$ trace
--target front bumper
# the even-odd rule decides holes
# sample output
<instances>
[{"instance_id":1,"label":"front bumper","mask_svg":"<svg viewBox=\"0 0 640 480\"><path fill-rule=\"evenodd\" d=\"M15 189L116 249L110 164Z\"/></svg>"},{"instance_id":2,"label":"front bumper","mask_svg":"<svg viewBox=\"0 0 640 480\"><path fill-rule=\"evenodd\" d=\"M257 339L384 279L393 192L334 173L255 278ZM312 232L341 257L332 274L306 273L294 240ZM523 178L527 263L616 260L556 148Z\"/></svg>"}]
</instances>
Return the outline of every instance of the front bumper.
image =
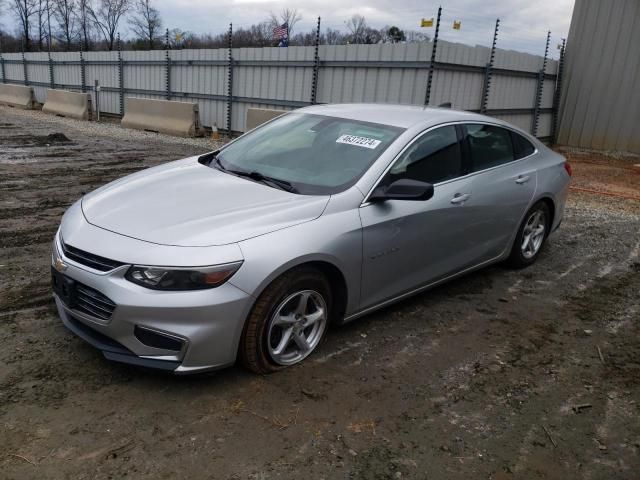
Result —
<instances>
[{"instance_id":1,"label":"front bumper","mask_svg":"<svg viewBox=\"0 0 640 480\"><path fill-rule=\"evenodd\" d=\"M235 362L238 345L244 321L253 302L252 297L228 282L216 288L205 290L168 292L150 290L130 282L123 277L130 266L126 265L105 273L94 271L67 258L62 254L57 237L53 244L58 256L65 264L63 275L108 297L116 306L107 320L90 314L85 310L69 307L59 295L54 293L58 313L65 326L74 333L101 351L107 359L137 365L168 370L177 373L193 373L225 367ZM176 348L159 348L138 334L142 329L158 338L170 339L167 343L180 346Z\"/></svg>"}]
</instances>

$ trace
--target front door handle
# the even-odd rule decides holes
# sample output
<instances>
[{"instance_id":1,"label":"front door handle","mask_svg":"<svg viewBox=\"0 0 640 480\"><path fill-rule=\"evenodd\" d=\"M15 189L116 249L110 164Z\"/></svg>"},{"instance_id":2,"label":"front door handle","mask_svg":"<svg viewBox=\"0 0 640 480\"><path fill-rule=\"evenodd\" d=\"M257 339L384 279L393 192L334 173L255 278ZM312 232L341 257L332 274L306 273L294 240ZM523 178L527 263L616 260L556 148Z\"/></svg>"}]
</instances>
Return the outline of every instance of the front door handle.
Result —
<instances>
[{"instance_id":1,"label":"front door handle","mask_svg":"<svg viewBox=\"0 0 640 480\"><path fill-rule=\"evenodd\" d=\"M529 175L519 175L515 181L518 184L523 184L529 181L530 177Z\"/></svg>"},{"instance_id":2,"label":"front door handle","mask_svg":"<svg viewBox=\"0 0 640 480\"><path fill-rule=\"evenodd\" d=\"M456 193L452 199L451 198L451 203L454 204L461 204L463 203L470 198L471 195L467 193L464 194Z\"/></svg>"}]
</instances>

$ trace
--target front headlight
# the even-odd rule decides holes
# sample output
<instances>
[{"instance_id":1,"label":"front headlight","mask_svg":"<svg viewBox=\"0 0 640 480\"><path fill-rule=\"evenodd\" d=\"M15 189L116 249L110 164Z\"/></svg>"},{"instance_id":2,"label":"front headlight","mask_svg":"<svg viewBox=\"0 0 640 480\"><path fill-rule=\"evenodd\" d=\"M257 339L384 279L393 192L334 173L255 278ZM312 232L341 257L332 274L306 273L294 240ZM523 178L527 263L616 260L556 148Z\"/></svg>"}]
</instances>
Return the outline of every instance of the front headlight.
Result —
<instances>
[{"instance_id":1,"label":"front headlight","mask_svg":"<svg viewBox=\"0 0 640 480\"><path fill-rule=\"evenodd\" d=\"M135 265L130 267L125 276L126 279L134 283L147 288L157 290L179 291L182 290L196 290L214 288L219 286L226 282L238 269L242 265L242 261L233 263L206 267L178 268L174 267L139 266Z\"/></svg>"}]
</instances>

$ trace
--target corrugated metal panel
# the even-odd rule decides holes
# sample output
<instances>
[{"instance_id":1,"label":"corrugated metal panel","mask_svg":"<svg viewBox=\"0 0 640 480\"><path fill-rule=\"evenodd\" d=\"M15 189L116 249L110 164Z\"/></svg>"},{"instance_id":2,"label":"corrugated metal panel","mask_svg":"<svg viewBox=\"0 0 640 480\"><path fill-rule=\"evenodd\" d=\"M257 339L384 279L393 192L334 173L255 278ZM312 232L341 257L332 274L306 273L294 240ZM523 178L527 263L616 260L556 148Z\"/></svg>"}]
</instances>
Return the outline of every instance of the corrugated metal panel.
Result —
<instances>
[{"instance_id":1,"label":"corrugated metal panel","mask_svg":"<svg viewBox=\"0 0 640 480\"><path fill-rule=\"evenodd\" d=\"M119 88L118 77L118 70L117 65L111 64L86 64L86 81L89 86L93 86L97 79L101 87L114 88ZM100 105L101 111L109 113L119 114L119 93L103 90L100 94ZM114 62L118 60L117 52L87 52L83 54L86 61L93 61Z\"/></svg>"},{"instance_id":2,"label":"corrugated metal panel","mask_svg":"<svg viewBox=\"0 0 640 480\"><path fill-rule=\"evenodd\" d=\"M319 103L371 102L423 105L424 101L432 42L408 44L357 45L321 46L317 99ZM268 48L234 49L232 128L237 131L244 131L246 110L251 107L289 109L310 103L314 54L314 47ZM228 49L212 49L208 50L177 50L169 52L171 60L170 85L172 100L198 102L202 125L226 129L228 67ZM465 70L435 69L430 105L451 102L454 108L476 110L480 108L485 66L490 54L489 48L439 41L436 61L442 64L453 64L473 67ZM162 51L125 51L121 53L124 63L123 79L126 96L150 98L166 98L166 53ZM85 53L87 86L92 89L96 78L102 87L100 102L102 112L120 114L118 52L89 52ZM488 105L490 109L533 109L536 85L535 76L516 76L495 72ZM75 62L55 65L54 76L56 83L80 87L81 70L79 52L53 53L53 60ZM497 50L495 67L536 73L542 65L542 57L518 52ZM43 101L49 80L49 64L28 65L30 82L42 82L42 86L34 86L39 101ZM543 88L542 108L551 108L553 100L554 80L546 79ZM23 80L22 64L6 64L7 78L19 82ZM515 115L519 126L530 130L532 114ZM547 135L549 119L541 118L539 135ZM27 54L27 59L48 60L47 53ZM550 61L546 72L554 73L558 65ZM6 54L3 58L21 60L21 54ZM217 64L202 64L201 61L215 61ZM372 62L361 66L356 62ZM249 63L266 61L270 64ZM394 62L392 67L383 62ZM397 67L406 61L406 67Z\"/></svg>"},{"instance_id":3,"label":"corrugated metal panel","mask_svg":"<svg viewBox=\"0 0 640 480\"><path fill-rule=\"evenodd\" d=\"M640 153L640 57L640 2L636 0L576 0L567 44L565 72L563 82L559 124L558 143L573 146Z\"/></svg>"}]
</instances>

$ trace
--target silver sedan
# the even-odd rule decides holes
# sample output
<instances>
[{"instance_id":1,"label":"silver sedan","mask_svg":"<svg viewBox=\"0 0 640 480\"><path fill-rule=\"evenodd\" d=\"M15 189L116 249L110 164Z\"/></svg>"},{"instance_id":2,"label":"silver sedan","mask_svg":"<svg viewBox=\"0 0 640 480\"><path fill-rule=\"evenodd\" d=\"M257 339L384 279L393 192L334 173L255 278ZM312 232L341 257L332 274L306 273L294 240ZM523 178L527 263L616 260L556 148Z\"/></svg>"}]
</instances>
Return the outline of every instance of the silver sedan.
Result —
<instances>
[{"instance_id":1,"label":"silver sedan","mask_svg":"<svg viewBox=\"0 0 640 480\"><path fill-rule=\"evenodd\" d=\"M548 235L561 224L571 172L566 160L526 133L505 122L468 112L406 106L356 104L314 106L288 113L244 135L215 152L172 162L127 176L86 195L68 209L53 242L52 283L59 316L69 329L102 351L107 359L183 373L202 372L241 362L254 372L267 373L301 362L316 349L330 325L341 324L453 278L492 263L506 261L518 268L535 262Z\"/></svg>"}]
</instances>

